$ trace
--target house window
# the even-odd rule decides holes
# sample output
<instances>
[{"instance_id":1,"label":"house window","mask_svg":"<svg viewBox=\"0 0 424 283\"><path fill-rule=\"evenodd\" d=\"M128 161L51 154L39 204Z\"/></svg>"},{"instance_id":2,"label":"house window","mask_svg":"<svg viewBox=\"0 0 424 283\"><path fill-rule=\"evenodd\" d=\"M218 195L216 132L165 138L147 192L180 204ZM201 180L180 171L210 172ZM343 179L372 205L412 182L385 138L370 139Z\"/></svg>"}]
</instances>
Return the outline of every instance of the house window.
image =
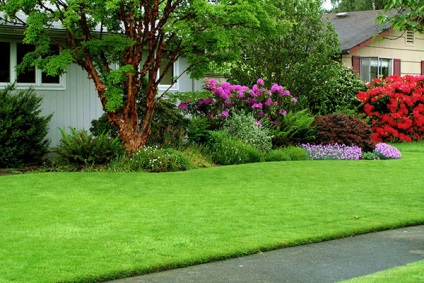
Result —
<instances>
[{"instance_id":1,"label":"house window","mask_svg":"<svg viewBox=\"0 0 424 283\"><path fill-rule=\"evenodd\" d=\"M177 91L179 88L178 81L175 81L175 77L178 76L179 69L178 67L179 59L172 64L172 65L165 74L159 86L160 91L161 90L166 90ZM165 67L168 63L168 60L163 60L161 65ZM159 70L159 76L162 76L164 71L161 67Z\"/></svg>"},{"instance_id":2,"label":"house window","mask_svg":"<svg viewBox=\"0 0 424 283\"><path fill-rule=\"evenodd\" d=\"M23 72L17 73L15 70L17 65L18 65L22 62L25 55L29 52L34 51L34 46L24 44L17 42L12 41L8 42L0 42L0 87L10 83L16 82L18 87L22 87L33 86L38 89L64 89L64 76L49 76L35 67L27 69ZM52 49L51 54L58 54L58 49Z\"/></svg>"},{"instance_id":3,"label":"house window","mask_svg":"<svg viewBox=\"0 0 424 283\"><path fill-rule=\"evenodd\" d=\"M361 80L366 81L370 81L376 78L384 78L389 76L393 74L393 59L374 57L362 57L361 60L360 72L360 76Z\"/></svg>"},{"instance_id":4,"label":"house window","mask_svg":"<svg viewBox=\"0 0 424 283\"><path fill-rule=\"evenodd\" d=\"M0 42L0 82L10 82L11 78L10 77L10 43L8 42Z\"/></svg>"},{"instance_id":5,"label":"house window","mask_svg":"<svg viewBox=\"0 0 424 283\"><path fill-rule=\"evenodd\" d=\"M168 70L167 74L166 72L161 82L162 85L172 85L174 81L173 82L174 74L174 65L172 65ZM161 66L165 66L168 64L168 60L163 60ZM159 74L161 77L163 74L163 69L160 69Z\"/></svg>"}]
</instances>

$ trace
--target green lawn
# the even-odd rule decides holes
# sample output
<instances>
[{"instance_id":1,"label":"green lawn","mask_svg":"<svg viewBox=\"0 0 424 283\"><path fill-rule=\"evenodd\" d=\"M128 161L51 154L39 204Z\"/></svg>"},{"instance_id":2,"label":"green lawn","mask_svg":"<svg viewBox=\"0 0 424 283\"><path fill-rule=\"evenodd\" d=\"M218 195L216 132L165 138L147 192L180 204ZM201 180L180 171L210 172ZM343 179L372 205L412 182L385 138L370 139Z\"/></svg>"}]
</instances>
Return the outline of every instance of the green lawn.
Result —
<instances>
[{"instance_id":1,"label":"green lawn","mask_svg":"<svg viewBox=\"0 0 424 283\"><path fill-rule=\"evenodd\" d=\"M423 180L424 156L424 144L399 145L404 158L397 160L353 161L311 161L264 163L209 168L182 172L153 174L143 173L44 173L0 176L0 282L20 282L95 281L121 277L252 253L260 251L336 238L383 229L424 223L424 184Z\"/></svg>"},{"instance_id":2,"label":"green lawn","mask_svg":"<svg viewBox=\"0 0 424 283\"><path fill-rule=\"evenodd\" d=\"M343 283L411 283L424 282L424 261L418 261L420 262L413 263L403 266L390 269L366 276L352 279L351 280L343 281Z\"/></svg>"}]
</instances>

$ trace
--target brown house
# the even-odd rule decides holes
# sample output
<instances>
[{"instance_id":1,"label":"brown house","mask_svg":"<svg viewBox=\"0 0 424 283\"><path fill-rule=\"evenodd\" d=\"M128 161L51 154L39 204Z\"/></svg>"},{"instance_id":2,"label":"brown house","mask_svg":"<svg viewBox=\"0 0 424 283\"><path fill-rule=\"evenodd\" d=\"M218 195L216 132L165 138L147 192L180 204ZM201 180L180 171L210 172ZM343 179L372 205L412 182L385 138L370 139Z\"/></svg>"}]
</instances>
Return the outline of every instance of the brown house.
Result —
<instances>
[{"instance_id":1,"label":"brown house","mask_svg":"<svg viewBox=\"0 0 424 283\"><path fill-rule=\"evenodd\" d=\"M354 12L331 14L324 14L323 19L332 23L339 36L342 52L342 61L345 66L354 68L363 81L369 81L377 77L386 77L393 74L405 75L407 74L416 75L420 75L424 74L424 35L419 33L394 31L389 25L380 25L374 22L380 11L363 11L361 12Z\"/></svg>"}]
</instances>

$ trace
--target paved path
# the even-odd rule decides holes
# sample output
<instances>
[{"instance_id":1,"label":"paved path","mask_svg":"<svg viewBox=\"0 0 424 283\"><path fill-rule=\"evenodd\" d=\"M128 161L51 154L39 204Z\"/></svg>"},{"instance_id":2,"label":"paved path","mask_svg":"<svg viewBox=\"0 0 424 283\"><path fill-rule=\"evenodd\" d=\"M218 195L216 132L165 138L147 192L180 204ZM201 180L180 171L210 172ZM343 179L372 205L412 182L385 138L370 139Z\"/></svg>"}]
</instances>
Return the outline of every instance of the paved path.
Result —
<instances>
[{"instance_id":1,"label":"paved path","mask_svg":"<svg viewBox=\"0 0 424 283\"><path fill-rule=\"evenodd\" d=\"M230 283L234 282L253 283L295 283L299 282L306 283L335 282L377 272L383 270L417 261L424 260L424 225L368 234L342 239L288 248L232 259L150 274L131 278L112 281L114 283L138 283L142 282L157 283L172 283L176 282L187 283Z\"/></svg>"}]
</instances>

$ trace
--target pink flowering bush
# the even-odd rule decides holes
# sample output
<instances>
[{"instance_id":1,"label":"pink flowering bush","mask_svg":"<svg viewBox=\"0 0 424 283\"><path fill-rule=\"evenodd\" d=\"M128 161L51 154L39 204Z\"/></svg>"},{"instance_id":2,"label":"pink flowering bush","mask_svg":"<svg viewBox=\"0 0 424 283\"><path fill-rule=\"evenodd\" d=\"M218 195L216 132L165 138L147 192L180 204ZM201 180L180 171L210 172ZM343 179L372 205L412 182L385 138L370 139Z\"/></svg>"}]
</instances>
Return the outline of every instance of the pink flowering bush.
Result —
<instances>
[{"instance_id":1,"label":"pink flowering bush","mask_svg":"<svg viewBox=\"0 0 424 283\"><path fill-rule=\"evenodd\" d=\"M343 144L336 144L318 145L302 144L301 146L306 150L311 160L359 160L362 155L362 149L357 146L347 146Z\"/></svg>"},{"instance_id":2,"label":"pink flowering bush","mask_svg":"<svg viewBox=\"0 0 424 283\"><path fill-rule=\"evenodd\" d=\"M238 112L253 113L254 117L257 121L257 125L260 126L261 121L269 122L276 127L283 117L297 101L297 98L292 96L289 91L280 85L274 84L270 89L264 88L264 80L258 79L256 84L250 88L246 86L237 85L233 85L227 82L220 83L213 79L206 78L204 88L209 94L209 96L195 101L185 101L180 103L179 108L188 110L193 115L205 116L212 119L221 119L232 115L232 113Z\"/></svg>"},{"instance_id":3,"label":"pink flowering bush","mask_svg":"<svg viewBox=\"0 0 424 283\"><path fill-rule=\"evenodd\" d=\"M397 159L401 158L401 152L396 148L388 144L384 143L377 143L375 148L374 151L375 155L380 159Z\"/></svg>"}]
</instances>

